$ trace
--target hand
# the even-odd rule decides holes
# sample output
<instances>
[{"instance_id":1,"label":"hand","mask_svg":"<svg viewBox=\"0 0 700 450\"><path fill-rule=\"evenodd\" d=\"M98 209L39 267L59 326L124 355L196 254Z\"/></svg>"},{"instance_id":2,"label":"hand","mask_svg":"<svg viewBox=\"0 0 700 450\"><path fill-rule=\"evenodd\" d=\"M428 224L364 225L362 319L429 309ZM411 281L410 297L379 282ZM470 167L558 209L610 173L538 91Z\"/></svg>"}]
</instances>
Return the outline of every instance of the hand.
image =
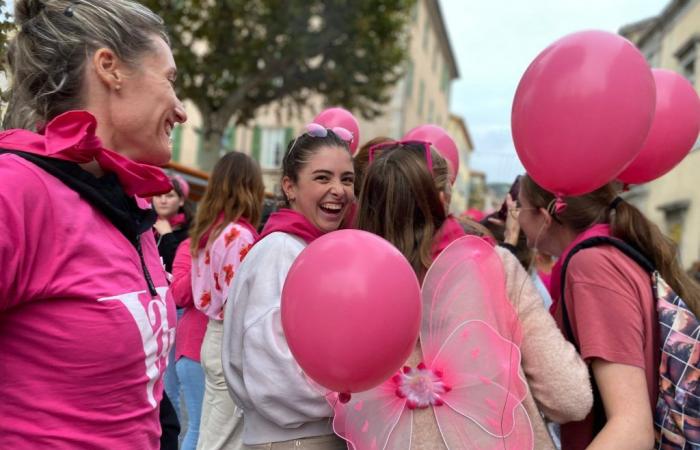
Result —
<instances>
[{"instance_id":1,"label":"hand","mask_svg":"<svg viewBox=\"0 0 700 450\"><path fill-rule=\"evenodd\" d=\"M170 233L172 233L173 230L171 225L170 224L167 219L161 219L159 218L156 222L154 226L154 227L160 236Z\"/></svg>"},{"instance_id":2,"label":"hand","mask_svg":"<svg viewBox=\"0 0 700 450\"><path fill-rule=\"evenodd\" d=\"M520 226L517 217L517 206L515 201L509 193L505 200L508 213L505 221L495 218L489 218L489 221L493 223L504 227L504 243L516 246L518 243L520 231Z\"/></svg>"}]
</instances>

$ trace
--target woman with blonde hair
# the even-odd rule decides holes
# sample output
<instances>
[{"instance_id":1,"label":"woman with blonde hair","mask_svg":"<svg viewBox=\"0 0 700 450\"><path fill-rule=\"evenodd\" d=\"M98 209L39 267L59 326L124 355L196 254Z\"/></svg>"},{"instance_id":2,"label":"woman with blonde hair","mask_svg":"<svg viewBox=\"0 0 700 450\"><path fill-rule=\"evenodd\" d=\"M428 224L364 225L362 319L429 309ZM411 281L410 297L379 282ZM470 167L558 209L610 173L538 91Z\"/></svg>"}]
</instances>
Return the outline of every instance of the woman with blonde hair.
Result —
<instances>
[{"instance_id":1,"label":"woman with blonde hair","mask_svg":"<svg viewBox=\"0 0 700 450\"><path fill-rule=\"evenodd\" d=\"M175 309L167 294L168 285L151 230L157 216L140 198L166 193L173 188L161 168L171 158L170 135L175 125L187 118L173 87L177 71L162 20L145 6L130 0L16 0L14 18L18 29L9 46L11 100L6 123L15 128L0 133L0 263L0 368L0 448L100 448L157 450L160 446L159 406L163 390L161 380L174 331Z\"/></svg>"},{"instance_id":2,"label":"woman with blonde hair","mask_svg":"<svg viewBox=\"0 0 700 450\"><path fill-rule=\"evenodd\" d=\"M221 352L224 312L228 290L241 263L258 235L256 229L261 217L264 188L260 167L251 157L239 152L231 152L222 157L215 166L205 193L199 205L195 221L191 229L192 285L194 303L209 319L201 351L201 361L205 374L205 391L197 449L240 449L242 421L240 412L229 395L222 371Z\"/></svg>"}]
</instances>

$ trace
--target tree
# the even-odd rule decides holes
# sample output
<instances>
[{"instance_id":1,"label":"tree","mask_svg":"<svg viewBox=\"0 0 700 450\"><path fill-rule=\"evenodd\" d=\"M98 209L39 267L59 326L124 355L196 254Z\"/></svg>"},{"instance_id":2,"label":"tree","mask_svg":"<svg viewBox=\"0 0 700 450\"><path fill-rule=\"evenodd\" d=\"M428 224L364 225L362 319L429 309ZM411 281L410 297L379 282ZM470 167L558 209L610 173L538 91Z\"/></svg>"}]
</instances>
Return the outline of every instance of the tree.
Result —
<instances>
[{"instance_id":1,"label":"tree","mask_svg":"<svg viewBox=\"0 0 700 450\"><path fill-rule=\"evenodd\" d=\"M253 118L260 107L276 102L288 111L299 111L313 94L321 94L329 104L339 104L360 113L365 118L376 117L390 97L389 90L401 77L401 66L407 55L407 26L415 0L146 0L142 2L163 16L171 37L173 50L179 73L176 87L182 98L191 100L201 112L204 150L201 161L204 168L211 168L217 158L222 136L229 123L246 124Z\"/></svg>"}]
</instances>

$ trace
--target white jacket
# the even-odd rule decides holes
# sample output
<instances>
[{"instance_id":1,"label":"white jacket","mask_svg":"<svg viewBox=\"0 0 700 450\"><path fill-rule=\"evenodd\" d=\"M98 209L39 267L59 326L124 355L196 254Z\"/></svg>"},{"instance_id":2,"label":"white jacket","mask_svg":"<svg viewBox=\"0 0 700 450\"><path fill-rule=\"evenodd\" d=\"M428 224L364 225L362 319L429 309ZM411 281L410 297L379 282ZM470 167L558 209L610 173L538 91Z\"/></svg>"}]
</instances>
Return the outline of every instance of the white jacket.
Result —
<instances>
[{"instance_id":1,"label":"white jacket","mask_svg":"<svg viewBox=\"0 0 700 450\"><path fill-rule=\"evenodd\" d=\"M280 310L282 289L288 272L297 255L306 247L305 242L287 233L276 232L267 236L253 247L235 274L225 309L222 359L224 373L229 390L235 401L244 411L243 443L251 445L333 434L332 425L332 410L322 393L322 388L311 385L290 352L282 329Z\"/></svg>"}]
</instances>

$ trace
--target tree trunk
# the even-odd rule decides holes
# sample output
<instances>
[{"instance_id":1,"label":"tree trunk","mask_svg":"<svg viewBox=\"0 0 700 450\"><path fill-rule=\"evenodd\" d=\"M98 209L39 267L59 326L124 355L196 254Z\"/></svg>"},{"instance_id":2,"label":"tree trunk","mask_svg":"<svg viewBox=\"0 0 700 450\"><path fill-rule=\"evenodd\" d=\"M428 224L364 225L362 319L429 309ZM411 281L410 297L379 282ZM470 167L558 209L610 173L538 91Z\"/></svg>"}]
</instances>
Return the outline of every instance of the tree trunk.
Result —
<instances>
[{"instance_id":1,"label":"tree trunk","mask_svg":"<svg viewBox=\"0 0 700 450\"><path fill-rule=\"evenodd\" d=\"M207 171L211 171L216 163L223 154L222 143L222 139L225 129L230 117L226 117L220 112L215 112L211 113L202 113L202 124L200 130L202 142L198 154L198 162L201 169Z\"/></svg>"}]
</instances>

